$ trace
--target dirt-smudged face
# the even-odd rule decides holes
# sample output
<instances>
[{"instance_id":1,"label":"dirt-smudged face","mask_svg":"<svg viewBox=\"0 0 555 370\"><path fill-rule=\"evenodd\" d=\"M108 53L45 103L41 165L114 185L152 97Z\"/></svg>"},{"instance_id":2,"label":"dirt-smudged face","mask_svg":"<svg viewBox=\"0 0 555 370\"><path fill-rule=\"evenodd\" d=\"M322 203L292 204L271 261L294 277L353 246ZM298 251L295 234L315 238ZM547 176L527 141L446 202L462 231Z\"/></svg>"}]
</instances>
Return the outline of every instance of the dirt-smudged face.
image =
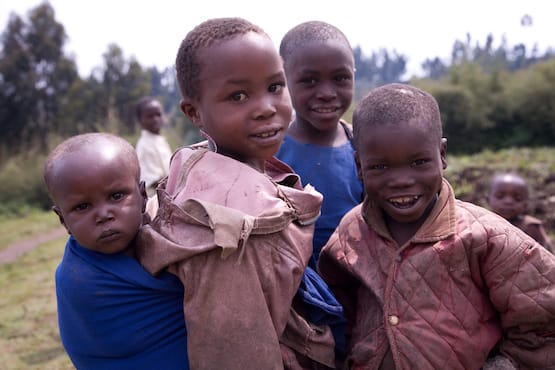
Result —
<instances>
[{"instance_id":1,"label":"dirt-smudged face","mask_svg":"<svg viewBox=\"0 0 555 370\"><path fill-rule=\"evenodd\" d=\"M100 149L88 152L83 150L75 155L65 157L57 166L53 186L54 209L61 221L68 231L82 246L95 251L108 254L120 252L126 249L135 237L142 221L142 215L146 202L146 195L144 191L144 185L137 180L137 172L130 168L123 157L119 155L117 148L107 145Z\"/></svg>"},{"instance_id":2,"label":"dirt-smudged face","mask_svg":"<svg viewBox=\"0 0 555 370\"><path fill-rule=\"evenodd\" d=\"M338 40L331 39L326 41L310 43L292 55L286 66L288 85L296 115L297 121L310 126L315 130L330 131L335 131L338 122L351 105L354 91L354 61L351 49Z\"/></svg>"},{"instance_id":3,"label":"dirt-smudged face","mask_svg":"<svg viewBox=\"0 0 555 370\"><path fill-rule=\"evenodd\" d=\"M383 211L386 221L391 229L393 225L414 224L421 224L428 214L435 201L442 185L443 170L445 166L446 140L439 140L424 129L425 125L395 124L385 124L368 126L362 130L357 152L355 156L360 177L363 181L367 197L378 207Z\"/></svg>"},{"instance_id":4,"label":"dirt-smudged face","mask_svg":"<svg viewBox=\"0 0 555 370\"><path fill-rule=\"evenodd\" d=\"M218 43L200 51L199 58L202 66L199 89L200 98L192 100L185 98L181 104L182 110L196 125L213 139L217 146L218 152L243 162L261 171L264 171L264 162L276 153L283 139L291 118L292 108L281 60L272 41L267 36L252 32Z\"/></svg>"}]
</instances>

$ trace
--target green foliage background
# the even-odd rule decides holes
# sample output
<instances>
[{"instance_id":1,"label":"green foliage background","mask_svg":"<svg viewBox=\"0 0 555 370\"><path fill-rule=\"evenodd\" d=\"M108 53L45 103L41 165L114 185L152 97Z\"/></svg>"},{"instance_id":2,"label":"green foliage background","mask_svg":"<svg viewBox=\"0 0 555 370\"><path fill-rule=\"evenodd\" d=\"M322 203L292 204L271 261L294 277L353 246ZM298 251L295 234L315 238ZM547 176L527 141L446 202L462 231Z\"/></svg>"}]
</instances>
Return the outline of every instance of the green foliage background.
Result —
<instances>
[{"instance_id":1,"label":"green foliage background","mask_svg":"<svg viewBox=\"0 0 555 370\"><path fill-rule=\"evenodd\" d=\"M75 369L62 346L58 330L55 291L53 275L62 255L67 237L62 237L40 245L35 249L25 254L12 263L0 264L0 345L2 349L0 353L0 368L14 370L35 370L52 369L65 370ZM52 214L43 212L40 217L26 217L5 222L0 227L2 233L25 229L21 224L29 224L48 225L57 218ZM25 234L19 234L20 238Z\"/></svg>"},{"instance_id":2,"label":"green foliage background","mask_svg":"<svg viewBox=\"0 0 555 370\"><path fill-rule=\"evenodd\" d=\"M173 68L142 67L133 57L128 58L119 45L109 45L103 56L103 64L92 71L89 76L79 76L74 58L63 51L67 36L63 25L56 20L55 11L47 1L28 12L26 18L13 13L0 39L0 202L0 214L20 213L31 207L47 209L50 203L42 182L42 165L47 153L66 137L85 132L104 131L120 135L135 143L139 133L135 117L135 103L140 96L151 95L161 100L167 113L168 122L164 132L174 148L200 140L197 129L187 121L178 108L180 96ZM496 151L512 148L550 147L555 139L555 52L550 48L542 55L520 43L510 48L505 40L498 46L490 35L484 42L475 42L468 34L465 40L454 40L451 58L448 62L432 56L421 64L425 75L406 79L406 56L394 50L379 49L366 56L358 45L353 48L356 69L355 102L371 88L390 82L405 82L421 87L435 96L441 109L445 135L448 140L449 153L456 155L470 155L487 150ZM352 109L344 117L350 121Z\"/></svg>"}]
</instances>

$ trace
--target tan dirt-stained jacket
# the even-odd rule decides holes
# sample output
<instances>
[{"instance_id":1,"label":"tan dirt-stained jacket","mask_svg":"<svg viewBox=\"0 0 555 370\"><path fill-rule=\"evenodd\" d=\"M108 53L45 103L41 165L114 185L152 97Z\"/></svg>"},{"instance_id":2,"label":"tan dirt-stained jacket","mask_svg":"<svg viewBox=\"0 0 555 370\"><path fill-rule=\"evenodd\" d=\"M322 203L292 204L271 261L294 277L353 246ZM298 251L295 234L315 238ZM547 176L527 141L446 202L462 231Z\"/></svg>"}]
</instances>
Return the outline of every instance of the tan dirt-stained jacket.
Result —
<instances>
[{"instance_id":1,"label":"tan dirt-stained jacket","mask_svg":"<svg viewBox=\"0 0 555 370\"><path fill-rule=\"evenodd\" d=\"M169 271L179 276L185 287L184 311L188 335L188 350L191 369L279 369L297 367L295 350L303 349L302 358L314 358L333 367L333 336L329 330L322 332L310 326L291 310L293 300L312 251L313 224L320 212L322 196L311 187L301 188L299 179L288 166L277 160L267 161L265 175L238 161L204 149L183 148L173 155L168 179L158 190L159 208L151 223L144 226L139 236L138 257L145 268L153 274L167 267ZM300 343L297 331L312 339L310 347ZM290 335L283 336L287 325Z\"/></svg>"}]
</instances>

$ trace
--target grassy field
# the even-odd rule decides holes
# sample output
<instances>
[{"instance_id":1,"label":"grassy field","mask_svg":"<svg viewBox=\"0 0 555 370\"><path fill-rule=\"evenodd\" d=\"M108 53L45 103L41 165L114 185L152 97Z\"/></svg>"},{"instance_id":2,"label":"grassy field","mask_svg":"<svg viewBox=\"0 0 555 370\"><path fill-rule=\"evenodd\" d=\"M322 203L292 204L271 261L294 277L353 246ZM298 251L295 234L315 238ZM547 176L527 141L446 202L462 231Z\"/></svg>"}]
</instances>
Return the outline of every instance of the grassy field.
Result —
<instances>
[{"instance_id":1,"label":"grassy field","mask_svg":"<svg viewBox=\"0 0 555 370\"><path fill-rule=\"evenodd\" d=\"M35 210L30 210L25 216L19 217L14 217L0 216L0 251L14 243L50 230L60 225L58 218L53 212L47 212Z\"/></svg>"},{"instance_id":2,"label":"grassy field","mask_svg":"<svg viewBox=\"0 0 555 370\"><path fill-rule=\"evenodd\" d=\"M54 271L62 255L67 236L45 243L11 263L0 265L0 349L0 370L64 369L74 369L61 344L58 332L54 283ZM16 241L24 239L58 225L56 217L49 212L34 212L28 216L15 220L1 220L0 225L1 245L6 248L9 240Z\"/></svg>"}]
</instances>

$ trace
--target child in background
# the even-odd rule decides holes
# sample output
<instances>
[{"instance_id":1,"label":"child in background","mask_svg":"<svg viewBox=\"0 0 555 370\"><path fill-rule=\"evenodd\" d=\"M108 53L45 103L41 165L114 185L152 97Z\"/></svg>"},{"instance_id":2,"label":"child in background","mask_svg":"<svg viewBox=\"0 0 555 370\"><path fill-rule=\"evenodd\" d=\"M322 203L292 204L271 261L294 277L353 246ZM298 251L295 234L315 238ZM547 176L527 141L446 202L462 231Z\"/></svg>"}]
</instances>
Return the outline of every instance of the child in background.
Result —
<instances>
[{"instance_id":1,"label":"child in background","mask_svg":"<svg viewBox=\"0 0 555 370\"><path fill-rule=\"evenodd\" d=\"M54 205L53 209L70 235L62 260L57 268L55 276L60 336L64 347L75 367L80 370L95 369L188 369L185 324L182 311L183 297L183 286L175 276L165 273L156 278L147 273L133 257L135 238L141 226L146 200L144 185L139 179L139 163L133 146L122 138L104 133L92 133L72 137L61 143L49 154L44 169L44 180Z\"/></svg>"},{"instance_id":2,"label":"child in background","mask_svg":"<svg viewBox=\"0 0 555 370\"><path fill-rule=\"evenodd\" d=\"M488 204L491 210L508 220L510 223L519 228L529 235L551 252L553 252L552 246L549 238L543 226L542 221L530 215L526 214L528 205L528 198L529 196L528 185L525 179L517 174L513 173L501 173L492 177L488 194L487 199Z\"/></svg>"},{"instance_id":3,"label":"child in background","mask_svg":"<svg viewBox=\"0 0 555 370\"><path fill-rule=\"evenodd\" d=\"M322 214L316 222L313 244L313 255L309 265L315 269L319 253L345 213L362 201L362 185L357 175L353 154L352 137L350 127L341 119L352 103L354 91L354 58L352 49L345 35L337 28L327 23L318 21L310 21L298 25L286 33L280 44L280 54L283 58L288 87L295 112L295 118L290 125L283 142L276 156L291 166L305 184L311 184L323 195Z\"/></svg>"},{"instance_id":4,"label":"child in background","mask_svg":"<svg viewBox=\"0 0 555 370\"><path fill-rule=\"evenodd\" d=\"M170 146L165 137L159 133L164 123L165 117L162 106L159 101L152 97L147 96L139 99L136 105L136 115L141 127L141 134L136 146L136 150L139 160L141 171L141 180L145 181L147 195L150 197L154 195L157 184L168 174L170 161L172 153Z\"/></svg>"},{"instance_id":5,"label":"child in background","mask_svg":"<svg viewBox=\"0 0 555 370\"><path fill-rule=\"evenodd\" d=\"M326 316L341 317L341 308L334 299L332 305L316 284L298 295L298 289L312 251L313 224L320 212L322 196L310 186L303 188L299 178L288 166L274 157L282 141L291 117L292 110L281 59L271 39L260 27L240 18L218 18L205 21L190 31L182 42L176 58L177 77L182 95L181 110L209 141L175 152L168 177L158 188L159 209L151 224L141 230L138 254L142 264L153 274L165 269L179 276L186 288L184 306L191 369L238 369L329 368L334 366L334 342L330 327L322 323ZM317 299L322 305L310 324L305 318Z\"/></svg>"},{"instance_id":6,"label":"child in background","mask_svg":"<svg viewBox=\"0 0 555 370\"><path fill-rule=\"evenodd\" d=\"M501 217L481 207L455 199L451 185L442 177L446 164L446 139L442 138L442 125L437 101L426 92L408 85L389 84L374 89L356 105L353 117L354 141L357 167L365 187L365 202L348 212L322 251L318 264L319 271L344 307L349 329L347 367L371 369L458 369L471 370L489 367L488 356L493 357L497 366L504 361L506 368L553 368L555 364L555 256Z\"/></svg>"}]
</instances>

